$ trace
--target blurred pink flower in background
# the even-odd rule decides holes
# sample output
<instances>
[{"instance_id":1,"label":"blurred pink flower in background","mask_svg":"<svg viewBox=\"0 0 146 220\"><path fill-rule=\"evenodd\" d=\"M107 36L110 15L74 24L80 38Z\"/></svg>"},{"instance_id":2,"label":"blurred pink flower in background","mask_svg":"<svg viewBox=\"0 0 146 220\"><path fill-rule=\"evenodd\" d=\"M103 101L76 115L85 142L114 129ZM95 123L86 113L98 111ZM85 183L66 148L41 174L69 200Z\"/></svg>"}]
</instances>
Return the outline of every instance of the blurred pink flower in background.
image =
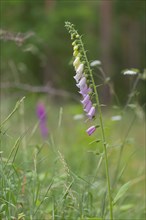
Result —
<instances>
[{"instance_id":1,"label":"blurred pink flower in background","mask_svg":"<svg viewBox=\"0 0 146 220\"><path fill-rule=\"evenodd\" d=\"M45 107L43 103L41 102L40 101L37 105L37 114L39 121L39 123L41 134L43 138L47 138L48 136L48 132L49 134L47 126L47 117Z\"/></svg>"}]
</instances>

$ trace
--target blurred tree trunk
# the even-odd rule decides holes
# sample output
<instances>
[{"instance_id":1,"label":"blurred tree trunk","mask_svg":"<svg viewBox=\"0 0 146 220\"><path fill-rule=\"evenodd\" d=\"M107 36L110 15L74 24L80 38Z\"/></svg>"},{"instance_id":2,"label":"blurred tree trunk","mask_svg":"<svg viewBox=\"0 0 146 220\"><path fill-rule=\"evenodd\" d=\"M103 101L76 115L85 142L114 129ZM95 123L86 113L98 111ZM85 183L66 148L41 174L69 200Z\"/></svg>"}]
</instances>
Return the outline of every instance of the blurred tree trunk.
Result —
<instances>
[{"instance_id":1,"label":"blurred tree trunk","mask_svg":"<svg viewBox=\"0 0 146 220\"><path fill-rule=\"evenodd\" d=\"M101 59L105 73L107 74L106 77L110 75L112 71L111 45L112 41L112 35L111 37L112 29L112 1L108 0L101 0L100 5L100 32L101 50ZM108 85L105 85L102 92L102 98L104 103L109 104L111 100L111 97L109 87Z\"/></svg>"},{"instance_id":2,"label":"blurred tree trunk","mask_svg":"<svg viewBox=\"0 0 146 220\"><path fill-rule=\"evenodd\" d=\"M53 84L55 73L55 69L53 63L52 55L51 51L50 51L48 46L46 44L45 52L46 50L47 61L44 68L43 75L43 82L46 86L47 83L49 86L53 86ZM55 0L45 0L44 2L44 6L46 14L47 17L48 15L50 12L50 11L54 9L55 4ZM48 26L47 28L49 28Z\"/></svg>"},{"instance_id":3,"label":"blurred tree trunk","mask_svg":"<svg viewBox=\"0 0 146 220\"><path fill-rule=\"evenodd\" d=\"M121 32L120 46L121 56L121 71L122 69L139 68L140 70L141 66L141 62L142 63L140 59L141 55L141 48L140 44L141 36L141 28L140 23L133 18L132 20L131 16L127 16L124 14L125 15L121 16L120 24ZM129 78L125 77L122 81L123 81L121 85L123 88L124 86L124 91L122 92L123 96L123 102L126 102L127 96L131 87L131 83L133 82L133 78ZM118 82L117 82L118 84L120 83Z\"/></svg>"},{"instance_id":4,"label":"blurred tree trunk","mask_svg":"<svg viewBox=\"0 0 146 220\"><path fill-rule=\"evenodd\" d=\"M122 30L122 48L123 60L124 68L140 68L140 41L141 35L140 26L139 22L138 22L133 19L133 20L130 18L125 16L123 17L122 18L122 26L121 24Z\"/></svg>"},{"instance_id":5,"label":"blurred tree trunk","mask_svg":"<svg viewBox=\"0 0 146 220\"><path fill-rule=\"evenodd\" d=\"M55 0L45 0L45 8L47 11L47 12L53 8L55 4Z\"/></svg>"}]
</instances>

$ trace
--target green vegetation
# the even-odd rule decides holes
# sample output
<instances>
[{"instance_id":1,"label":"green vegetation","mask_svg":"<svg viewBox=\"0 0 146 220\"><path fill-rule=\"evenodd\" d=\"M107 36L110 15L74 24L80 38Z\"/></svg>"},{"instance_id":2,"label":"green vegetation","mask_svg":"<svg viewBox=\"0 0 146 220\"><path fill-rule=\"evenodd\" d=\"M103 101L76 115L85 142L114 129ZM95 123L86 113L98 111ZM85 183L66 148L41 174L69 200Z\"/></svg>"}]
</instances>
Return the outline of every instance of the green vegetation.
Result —
<instances>
[{"instance_id":1,"label":"green vegetation","mask_svg":"<svg viewBox=\"0 0 146 220\"><path fill-rule=\"evenodd\" d=\"M124 79L121 75L121 71L126 68L138 68L143 73L145 66L145 28L145 5L144 1L140 1L133 0L133 2L127 1L110 1L107 3L103 1L66 1L54 0L50 1L46 0L38 1L34 2L21 0L17 1L1 0L1 20L0 25L2 30L12 33L14 40L7 40L6 36L0 41L1 53L1 72L3 81L13 81L35 85L52 85L53 87L65 89L71 92L75 92L74 82L71 76L73 70L70 64L71 56L71 50L67 32L64 27L64 22L67 21L73 22L84 37L84 43L89 52L89 58L91 61L96 59L101 61L107 76L111 78L113 85L122 105L127 99L127 95L129 92L130 80ZM145 101L145 83L141 80L140 87L141 96L139 98L139 102L143 104ZM104 102L108 99L104 97ZM18 41L22 39L25 39L21 42ZM99 78L98 80L99 84L101 83ZM94 74L98 74L97 70Z\"/></svg>"},{"instance_id":2,"label":"green vegetation","mask_svg":"<svg viewBox=\"0 0 146 220\"><path fill-rule=\"evenodd\" d=\"M0 214L2 219L80 219L108 219L108 211L105 205L107 201L105 197L106 190L102 146L99 141L97 149L96 143L92 143L96 137L88 137L85 131L86 127L83 120L74 120L74 115L82 113L81 105L71 104L63 104L63 114L60 114L60 107L55 104L44 97L39 98L45 101L47 108L49 135L48 140L42 140L39 130L35 107L38 100L37 96L29 95L22 102L17 110L7 122L3 125L1 135L1 197L1 209ZM106 131L106 135L109 144L108 149L108 155L110 172L112 187L112 193L114 205L114 215L116 220L127 219L144 219L144 134L143 119L136 117L128 135L129 126L135 116L133 112L129 110L123 117L121 121L112 121L111 116L118 112L109 111L104 113L104 120ZM3 109L2 122L13 108L14 98L2 99ZM124 138L126 137L119 170L118 173L118 178L114 178L119 158L120 147L123 143ZM25 112L22 114L22 107Z\"/></svg>"},{"instance_id":3,"label":"green vegetation","mask_svg":"<svg viewBox=\"0 0 146 220\"><path fill-rule=\"evenodd\" d=\"M146 97L145 86L146 75L145 62L145 2L136 0L128 1L77 1L43 0L39 1L25 0L0 0L0 7L1 18L0 23L0 84L0 181L0 220L106 220L111 220L110 210L104 159L107 151L107 156L111 189L111 197L114 220L142 220L146 219L145 204L145 121L145 101ZM86 66L86 71L92 68L94 80L94 90L90 102L94 100L97 88L99 99L97 115L97 133L89 136L86 131L89 127L94 125L92 121L87 120L80 103L81 97L77 90L73 77L75 72L72 66L72 51L69 36L64 26L65 20L74 23L82 37L89 61L78 58ZM101 124L99 118L101 107L106 143L102 141ZM86 55L81 42L76 41L77 51ZM45 107L46 115L42 117L41 109L38 115L38 104ZM43 136L44 119L49 132ZM86 84L90 86L92 76ZM106 148L103 152L103 143Z\"/></svg>"}]
</instances>

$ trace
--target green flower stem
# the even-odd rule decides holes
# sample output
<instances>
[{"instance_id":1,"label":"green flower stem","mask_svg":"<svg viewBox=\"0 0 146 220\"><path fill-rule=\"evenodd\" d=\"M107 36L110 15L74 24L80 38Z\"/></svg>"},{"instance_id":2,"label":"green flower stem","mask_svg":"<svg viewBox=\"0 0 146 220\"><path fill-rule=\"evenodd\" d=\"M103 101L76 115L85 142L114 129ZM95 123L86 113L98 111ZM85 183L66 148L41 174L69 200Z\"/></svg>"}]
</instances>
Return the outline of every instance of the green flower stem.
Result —
<instances>
[{"instance_id":1,"label":"green flower stem","mask_svg":"<svg viewBox=\"0 0 146 220\"><path fill-rule=\"evenodd\" d=\"M106 176L107 180L108 192L110 208L110 216L111 220L113 220L113 208L112 201L110 181L109 173L108 160L107 153L106 140L105 135L103 122L102 117L102 113L100 104L99 99L99 98L96 87L94 79L92 74L92 70L90 68L89 62L87 58L87 57L81 37L80 38L81 46L82 46L84 54L84 56L91 79L93 86L94 91L96 99L97 107L98 108L100 124L101 128L103 143L104 152L105 156L105 162Z\"/></svg>"}]
</instances>

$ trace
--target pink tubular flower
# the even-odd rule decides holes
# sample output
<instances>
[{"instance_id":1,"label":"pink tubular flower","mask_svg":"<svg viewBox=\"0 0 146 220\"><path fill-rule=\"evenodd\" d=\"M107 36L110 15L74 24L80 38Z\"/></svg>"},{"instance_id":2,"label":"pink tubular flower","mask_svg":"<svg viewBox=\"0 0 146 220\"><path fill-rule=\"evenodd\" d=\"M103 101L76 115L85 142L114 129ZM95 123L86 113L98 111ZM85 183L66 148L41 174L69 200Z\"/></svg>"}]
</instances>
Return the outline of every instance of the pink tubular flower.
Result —
<instances>
[{"instance_id":1,"label":"pink tubular flower","mask_svg":"<svg viewBox=\"0 0 146 220\"><path fill-rule=\"evenodd\" d=\"M84 86L85 87L81 87L79 93L82 94L83 97L87 95L88 93L88 87L86 83Z\"/></svg>"},{"instance_id":2,"label":"pink tubular flower","mask_svg":"<svg viewBox=\"0 0 146 220\"><path fill-rule=\"evenodd\" d=\"M90 92L92 91L91 88L89 88L86 86L80 90L79 93L84 97Z\"/></svg>"},{"instance_id":3,"label":"pink tubular flower","mask_svg":"<svg viewBox=\"0 0 146 220\"><path fill-rule=\"evenodd\" d=\"M91 103L90 99L84 108L84 111L88 113L90 110L92 106L92 101Z\"/></svg>"},{"instance_id":4,"label":"pink tubular flower","mask_svg":"<svg viewBox=\"0 0 146 220\"><path fill-rule=\"evenodd\" d=\"M83 76L79 82L80 83L76 84L79 89L80 87L80 90L87 86L86 82L86 78Z\"/></svg>"},{"instance_id":5,"label":"pink tubular flower","mask_svg":"<svg viewBox=\"0 0 146 220\"><path fill-rule=\"evenodd\" d=\"M88 93L81 102L85 108L85 106L86 106L90 99L90 97Z\"/></svg>"},{"instance_id":6,"label":"pink tubular flower","mask_svg":"<svg viewBox=\"0 0 146 220\"><path fill-rule=\"evenodd\" d=\"M82 77L82 73L77 73L73 78L75 79L78 84L79 82L79 81Z\"/></svg>"},{"instance_id":7,"label":"pink tubular flower","mask_svg":"<svg viewBox=\"0 0 146 220\"><path fill-rule=\"evenodd\" d=\"M84 64L81 63L77 69L76 71L77 75L79 73L83 73L84 68Z\"/></svg>"},{"instance_id":8,"label":"pink tubular flower","mask_svg":"<svg viewBox=\"0 0 146 220\"><path fill-rule=\"evenodd\" d=\"M93 133L95 133L93 132L97 129L96 128L95 126L93 126L89 127L86 131L87 132L89 136Z\"/></svg>"},{"instance_id":9,"label":"pink tubular flower","mask_svg":"<svg viewBox=\"0 0 146 220\"><path fill-rule=\"evenodd\" d=\"M95 107L93 105L87 115L89 119L92 119L95 115Z\"/></svg>"}]
</instances>

